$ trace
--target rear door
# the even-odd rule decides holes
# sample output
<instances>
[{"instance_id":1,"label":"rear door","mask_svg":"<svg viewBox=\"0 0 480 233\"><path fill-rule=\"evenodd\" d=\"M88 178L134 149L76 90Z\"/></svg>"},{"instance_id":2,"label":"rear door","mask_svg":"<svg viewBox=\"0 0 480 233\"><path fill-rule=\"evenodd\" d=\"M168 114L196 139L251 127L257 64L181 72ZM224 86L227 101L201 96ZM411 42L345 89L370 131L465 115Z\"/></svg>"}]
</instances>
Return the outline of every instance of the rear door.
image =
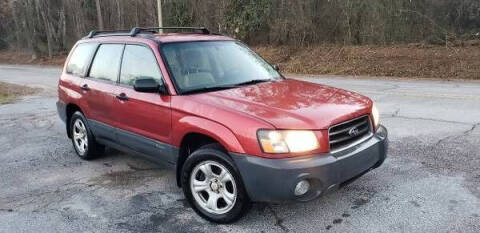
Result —
<instances>
[{"instance_id":1,"label":"rear door","mask_svg":"<svg viewBox=\"0 0 480 233\"><path fill-rule=\"evenodd\" d=\"M66 101L66 103L74 103L78 105L83 110L85 115L89 114L88 108L86 107L86 103L85 96L81 87L85 83L84 79L86 75L92 59L97 49L98 44L96 43L84 42L86 43L80 43L74 48L69 56L69 59L64 71L59 81L58 88L58 96L60 101ZM67 125L70 123L66 121ZM63 116L64 118L67 116Z\"/></svg>"},{"instance_id":2,"label":"rear door","mask_svg":"<svg viewBox=\"0 0 480 233\"><path fill-rule=\"evenodd\" d=\"M171 123L170 96L157 93L144 93L136 92L133 88L134 83L137 78L148 77L155 79L158 82L162 82L162 74L155 56L151 48L147 45L127 44L124 51L120 75L119 85L116 91L116 98L114 101L112 114L117 129L117 140L122 144L138 152L140 152L158 161L171 163L175 160L174 149L171 145Z\"/></svg>"},{"instance_id":3,"label":"rear door","mask_svg":"<svg viewBox=\"0 0 480 233\"><path fill-rule=\"evenodd\" d=\"M81 87L87 102L89 113L87 117L94 134L97 138L113 140L114 136L113 122L111 112L115 97L115 91L118 86L117 83L119 73L122 51L123 53L124 44L101 44L98 48L93 60L88 74Z\"/></svg>"}]
</instances>

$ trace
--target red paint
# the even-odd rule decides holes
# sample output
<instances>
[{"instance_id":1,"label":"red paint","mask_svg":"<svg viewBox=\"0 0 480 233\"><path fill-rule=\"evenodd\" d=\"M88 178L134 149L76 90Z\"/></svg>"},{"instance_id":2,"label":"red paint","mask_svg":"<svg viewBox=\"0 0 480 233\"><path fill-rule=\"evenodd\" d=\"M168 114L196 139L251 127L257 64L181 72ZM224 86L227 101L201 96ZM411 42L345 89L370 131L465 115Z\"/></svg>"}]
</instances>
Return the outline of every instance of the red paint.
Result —
<instances>
[{"instance_id":1,"label":"red paint","mask_svg":"<svg viewBox=\"0 0 480 233\"><path fill-rule=\"evenodd\" d=\"M179 147L184 136L190 133L198 133L206 135L218 141L229 151L270 158L280 158L296 156L300 154L266 154L261 151L256 135L258 129L307 129L315 131L321 146L319 150L307 153L325 153L329 151L328 128L333 125L371 112L372 103L370 99L359 94L327 86L290 79L270 82L221 91L188 95L177 95L159 51L159 44L152 40L139 37L104 37L82 40L78 43L86 41L95 41L101 43L139 43L149 46L155 55L169 91L169 95L136 92L130 87L69 75L64 71L59 82L59 98L68 104L74 104L80 107L86 117L98 121ZM227 37L195 34L178 34L172 33L157 38L163 42L209 40L233 40ZM125 102L114 97L123 92L131 99ZM92 89L88 92L80 89L85 83Z\"/></svg>"}]
</instances>

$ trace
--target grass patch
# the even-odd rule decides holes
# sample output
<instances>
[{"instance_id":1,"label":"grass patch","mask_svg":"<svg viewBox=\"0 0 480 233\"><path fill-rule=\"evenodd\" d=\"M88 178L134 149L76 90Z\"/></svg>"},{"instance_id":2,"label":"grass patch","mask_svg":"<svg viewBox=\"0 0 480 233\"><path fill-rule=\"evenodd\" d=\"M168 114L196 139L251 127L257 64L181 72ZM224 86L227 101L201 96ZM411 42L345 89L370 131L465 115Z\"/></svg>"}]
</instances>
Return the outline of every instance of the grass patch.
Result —
<instances>
[{"instance_id":1,"label":"grass patch","mask_svg":"<svg viewBox=\"0 0 480 233\"><path fill-rule=\"evenodd\" d=\"M8 103L10 103L18 98L22 96L31 95L39 91L39 89L37 88L32 88L25 86L0 82L0 105Z\"/></svg>"}]
</instances>

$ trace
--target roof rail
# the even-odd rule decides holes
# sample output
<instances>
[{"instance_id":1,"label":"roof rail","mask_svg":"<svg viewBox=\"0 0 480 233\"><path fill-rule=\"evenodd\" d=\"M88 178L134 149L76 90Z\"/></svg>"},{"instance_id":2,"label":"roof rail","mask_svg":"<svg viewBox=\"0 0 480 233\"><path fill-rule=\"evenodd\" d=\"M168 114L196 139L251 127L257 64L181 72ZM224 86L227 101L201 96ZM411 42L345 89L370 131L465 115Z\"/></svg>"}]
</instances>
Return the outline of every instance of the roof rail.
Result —
<instances>
[{"instance_id":1,"label":"roof rail","mask_svg":"<svg viewBox=\"0 0 480 233\"><path fill-rule=\"evenodd\" d=\"M151 27L145 28L139 27L135 27L130 30L106 30L100 31L94 30L90 31L86 37L89 38L93 38L93 37L102 35L103 36L129 36L133 37L142 32L153 32L151 33L157 32L161 30L183 30L200 31L204 34L211 34L209 30L205 27Z\"/></svg>"},{"instance_id":2,"label":"roof rail","mask_svg":"<svg viewBox=\"0 0 480 233\"><path fill-rule=\"evenodd\" d=\"M130 35L130 30L101 30L103 31L91 30L86 37L88 38L92 38L98 35L113 36L126 36Z\"/></svg>"},{"instance_id":3,"label":"roof rail","mask_svg":"<svg viewBox=\"0 0 480 233\"><path fill-rule=\"evenodd\" d=\"M185 30L200 31L204 34L210 34L210 31L205 27L150 27L146 28L136 27L130 31L130 36L136 36L138 33L143 32L155 32L157 31L166 29L167 30Z\"/></svg>"}]
</instances>

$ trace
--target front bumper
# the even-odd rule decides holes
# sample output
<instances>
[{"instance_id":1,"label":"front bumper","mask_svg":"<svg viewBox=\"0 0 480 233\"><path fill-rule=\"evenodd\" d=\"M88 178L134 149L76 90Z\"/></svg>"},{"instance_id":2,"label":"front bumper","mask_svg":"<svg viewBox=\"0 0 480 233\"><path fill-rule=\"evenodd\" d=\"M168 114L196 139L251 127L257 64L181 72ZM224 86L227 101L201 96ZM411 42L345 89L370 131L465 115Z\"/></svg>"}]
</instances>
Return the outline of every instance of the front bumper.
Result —
<instances>
[{"instance_id":1,"label":"front bumper","mask_svg":"<svg viewBox=\"0 0 480 233\"><path fill-rule=\"evenodd\" d=\"M376 133L368 139L361 143L344 150L332 153L281 159L269 159L237 153L230 153L237 166L240 171L244 185L249 196L252 201L265 202L276 202L292 200L307 201L315 198L328 191L333 190L341 186L354 180L372 169L379 167L384 161L387 155L388 143L388 133L385 127L381 126ZM306 179L312 184L310 190L305 194L301 196L295 196L294 191L296 184L300 181Z\"/></svg>"}]
</instances>

